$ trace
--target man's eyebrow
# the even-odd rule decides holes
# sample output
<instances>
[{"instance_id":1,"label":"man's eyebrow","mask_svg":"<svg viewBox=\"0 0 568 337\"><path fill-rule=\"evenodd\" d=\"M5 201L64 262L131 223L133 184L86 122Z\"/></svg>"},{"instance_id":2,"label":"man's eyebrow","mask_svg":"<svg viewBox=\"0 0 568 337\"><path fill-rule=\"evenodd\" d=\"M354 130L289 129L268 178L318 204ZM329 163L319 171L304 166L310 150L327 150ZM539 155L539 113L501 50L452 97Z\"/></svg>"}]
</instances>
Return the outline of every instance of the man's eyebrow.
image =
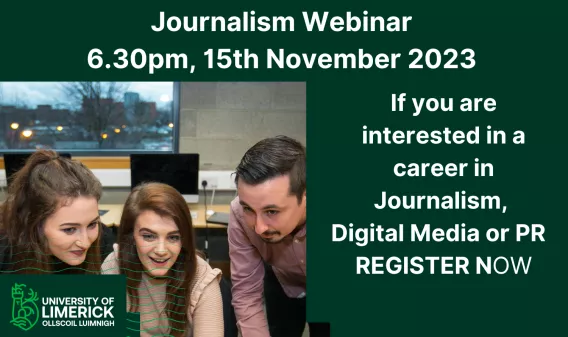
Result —
<instances>
[{"instance_id":1,"label":"man's eyebrow","mask_svg":"<svg viewBox=\"0 0 568 337\"><path fill-rule=\"evenodd\" d=\"M263 207L261 208L264 210L277 208L281 208L275 204L270 204ZM249 207L252 208L246 202L242 201L238 202L243 206Z\"/></svg>"},{"instance_id":2,"label":"man's eyebrow","mask_svg":"<svg viewBox=\"0 0 568 337\"><path fill-rule=\"evenodd\" d=\"M280 207L274 204L270 204L265 206L264 205L263 210L269 209L280 208Z\"/></svg>"}]
</instances>

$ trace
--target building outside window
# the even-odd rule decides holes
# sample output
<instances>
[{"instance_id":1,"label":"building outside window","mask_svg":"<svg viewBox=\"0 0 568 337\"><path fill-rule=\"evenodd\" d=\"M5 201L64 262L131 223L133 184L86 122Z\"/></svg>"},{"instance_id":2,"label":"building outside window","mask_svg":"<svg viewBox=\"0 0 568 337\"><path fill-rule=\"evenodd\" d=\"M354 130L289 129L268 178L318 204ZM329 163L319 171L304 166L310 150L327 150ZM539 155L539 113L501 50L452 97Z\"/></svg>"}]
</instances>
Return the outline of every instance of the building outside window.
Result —
<instances>
[{"instance_id":1,"label":"building outside window","mask_svg":"<svg viewBox=\"0 0 568 337\"><path fill-rule=\"evenodd\" d=\"M168 153L177 152L179 111L179 84L172 82L0 82L0 152L14 152L31 151L41 148L48 148L80 154L109 155L123 155L134 152L159 152Z\"/></svg>"}]
</instances>

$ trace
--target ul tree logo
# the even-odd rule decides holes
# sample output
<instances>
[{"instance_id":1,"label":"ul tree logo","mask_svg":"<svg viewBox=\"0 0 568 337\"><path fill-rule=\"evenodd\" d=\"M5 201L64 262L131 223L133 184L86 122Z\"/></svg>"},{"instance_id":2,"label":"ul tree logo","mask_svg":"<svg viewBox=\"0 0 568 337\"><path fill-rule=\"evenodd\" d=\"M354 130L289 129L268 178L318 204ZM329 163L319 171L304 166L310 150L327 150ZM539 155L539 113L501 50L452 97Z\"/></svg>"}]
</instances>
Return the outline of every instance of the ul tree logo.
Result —
<instances>
[{"instance_id":1,"label":"ul tree logo","mask_svg":"<svg viewBox=\"0 0 568 337\"><path fill-rule=\"evenodd\" d=\"M15 283L11 290L13 302L12 303L12 319L10 323L19 328L25 331L27 331L34 327L38 321L39 317L39 312L37 304L35 303L38 299L38 295L33 289L29 288L24 284L19 284ZM25 289L27 289L28 293L27 297L25 296Z\"/></svg>"}]
</instances>

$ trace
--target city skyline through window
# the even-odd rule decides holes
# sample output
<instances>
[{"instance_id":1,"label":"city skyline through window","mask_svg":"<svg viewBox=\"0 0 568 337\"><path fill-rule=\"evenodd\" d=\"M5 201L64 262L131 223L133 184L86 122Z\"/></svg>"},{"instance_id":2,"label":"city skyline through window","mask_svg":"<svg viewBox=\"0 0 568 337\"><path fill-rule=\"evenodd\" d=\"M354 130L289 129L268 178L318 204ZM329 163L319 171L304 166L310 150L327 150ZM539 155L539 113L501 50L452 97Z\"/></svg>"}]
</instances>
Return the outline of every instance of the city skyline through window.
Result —
<instances>
[{"instance_id":1,"label":"city skyline through window","mask_svg":"<svg viewBox=\"0 0 568 337\"><path fill-rule=\"evenodd\" d=\"M30 150L41 148L50 148L58 150L96 152L144 151L153 152L174 152L177 111L174 112L176 96L173 82L0 82L0 148L5 151Z\"/></svg>"}]
</instances>

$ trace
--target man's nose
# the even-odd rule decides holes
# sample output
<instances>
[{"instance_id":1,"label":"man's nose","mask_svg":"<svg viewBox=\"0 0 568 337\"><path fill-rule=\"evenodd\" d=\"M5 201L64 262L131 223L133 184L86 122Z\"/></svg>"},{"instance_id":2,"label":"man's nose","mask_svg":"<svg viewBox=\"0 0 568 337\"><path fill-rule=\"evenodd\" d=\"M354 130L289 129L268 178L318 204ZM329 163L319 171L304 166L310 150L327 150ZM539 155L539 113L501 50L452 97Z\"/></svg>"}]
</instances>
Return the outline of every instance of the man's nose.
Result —
<instances>
[{"instance_id":1,"label":"man's nose","mask_svg":"<svg viewBox=\"0 0 568 337\"><path fill-rule=\"evenodd\" d=\"M263 234L263 233L269 229L267 225L259 215L256 219L255 230L255 232L259 235Z\"/></svg>"}]
</instances>

